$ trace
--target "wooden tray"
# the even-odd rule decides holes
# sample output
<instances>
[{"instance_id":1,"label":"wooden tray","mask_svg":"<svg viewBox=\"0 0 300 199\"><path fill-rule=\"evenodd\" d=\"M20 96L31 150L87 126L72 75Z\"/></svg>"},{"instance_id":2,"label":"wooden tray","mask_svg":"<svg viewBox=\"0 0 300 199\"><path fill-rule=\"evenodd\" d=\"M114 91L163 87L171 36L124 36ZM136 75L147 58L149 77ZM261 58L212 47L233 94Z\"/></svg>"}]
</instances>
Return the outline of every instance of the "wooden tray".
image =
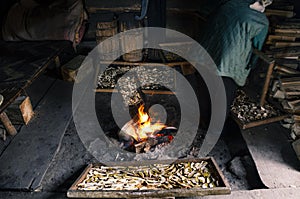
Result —
<instances>
[{"instance_id":1,"label":"wooden tray","mask_svg":"<svg viewBox=\"0 0 300 199\"><path fill-rule=\"evenodd\" d=\"M99 190L95 191L85 191L77 189L77 185L84 180L87 174L92 167L102 165L104 164L89 164L80 176L74 183L68 191L66 195L70 198L140 198L147 197L151 198L166 197L188 197L195 196L214 195L229 194L231 193L231 189L229 185L215 161L211 156L206 158L196 159L186 159L174 160L174 163L191 162L196 162L207 161L213 171L212 172L219 181L219 187L203 189L201 188L182 189L158 190L136 190L130 191L126 190L122 191L118 190L114 191ZM136 162L122 162L109 164L109 165L124 166L135 166L155 164L166 164L170 162L170 160L166 161L158 160L152 160L154 161Z\"/></svg>"},{"instance_id":2,"label":"wooden tray","mask_svg":"<svg viewBox=\"0 0 300 199\"><path fill-rule=\"evenodd\" d=\"M252 121L250 122L244 122L239 119L236 115L232 114L232 117L237 123L241 129L245 130L246 129L263 125L275 122L281 121L286 118L290 116L287 114L277 116L265 119Z\"/></svg>"},{"instance_id":3,"label":"wooden tray","mask_svg":"<svg viewBox=\"0 0 300 199\"><path fill-rule=\"evenodd\" d=\"M119 61L115 61L111 63L111 65L130 66L136 66L155 67L165 66L172 67L180 67L184 74L190 74L194 72L193 69L189 63L185 61L181 62L164 63L160 63L140 62L131 62ZM142 90L145 94L154 95L171 95L175 94L175 93L169 90L155 89L142 89ZM98 88L94 90L97 93L103 93L101 92L107 93L118 92L118 90L114 90L113 88ZM174 77L174 84L173 86L175 90L176 88L176 76L175 71L173 75ZM105 61L101 61L101 64L108 64L111 62Z\"/></svg>"}]
</instances>

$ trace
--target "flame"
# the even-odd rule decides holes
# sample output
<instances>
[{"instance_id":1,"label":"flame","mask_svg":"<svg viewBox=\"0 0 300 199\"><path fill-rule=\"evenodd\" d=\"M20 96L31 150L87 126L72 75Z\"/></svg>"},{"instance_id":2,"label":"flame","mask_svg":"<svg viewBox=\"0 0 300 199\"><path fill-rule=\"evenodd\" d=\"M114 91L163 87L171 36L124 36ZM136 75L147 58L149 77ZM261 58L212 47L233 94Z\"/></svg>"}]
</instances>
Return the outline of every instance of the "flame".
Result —
<instances>
[{"instance_id":1,"label":"flame","mask_svg":"<svg viewBox=\"0 0 300 199\"><path fill-rule=\"evenodd\" d=\"M151 122L150 119L149 115L145 112L144 111L144 105L141 105L138 109L138 118L139 118L138 122L140 126L149 126Z\"/></svg>"},{"instance_id":2,"label":"flame","mask_svg":"<svg viewBox=\"0 0 300 199\"><path fill-rule=\"evenodd\" d=\"M147 139L147 138L155 135L155 133L161 130L167 126L162 123L158 122L154 123L151 122L151 119L148 113L144 112L144 105L141 105L138 109L138 120L134 128L134 133L132 132L125 132L130 135L137 141L142 141Z\"/></svg>"}]
</instances>

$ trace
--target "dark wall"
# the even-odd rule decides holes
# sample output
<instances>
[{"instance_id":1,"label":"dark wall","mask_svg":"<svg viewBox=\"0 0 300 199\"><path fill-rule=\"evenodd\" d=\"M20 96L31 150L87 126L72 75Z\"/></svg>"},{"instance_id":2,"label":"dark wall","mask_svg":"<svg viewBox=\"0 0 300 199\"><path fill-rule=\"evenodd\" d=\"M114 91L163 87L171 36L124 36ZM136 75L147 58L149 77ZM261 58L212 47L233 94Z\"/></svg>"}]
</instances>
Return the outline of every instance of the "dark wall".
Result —
<instances>
[{"instance_id":1,"label":"dark wall","mask_svg":"<svg viewBox=\"0 0 300 199\"><path fill-rule=\"evenodd\" d=\"M19 0L0 0L0 27L2 27L3 22L4 18L6 15L9 9L14 3L18 1Z\"/></svg>"},{"instance_id":2,"label":"dark wall","mask_svg":"<svg viewBox=\"0 0 300 199\"><path fill-rule=\"evenodd\" d=\"M299 18L300 18L300 1L298 0L294 0L295 4L296 17Z\"/></svg>"},{"instance_id":3,"label":"dark wall","mask_svg":"<svg viewBox=\"0 0 300 199\"><path fill-rule=\"evenodd\" d=\"M229 0L177 0L166 0L166 4L167 8L172 9L193 10L201 12L209 12L210 9L213 9L213 7L217 6L222 3L227 1ZM142 0L92 0L85 0L88 7L99 8L99 7L104 8L139 8ZM156 1L154 0L149 0L152 1Z\"/></svg>"}]
</instances>

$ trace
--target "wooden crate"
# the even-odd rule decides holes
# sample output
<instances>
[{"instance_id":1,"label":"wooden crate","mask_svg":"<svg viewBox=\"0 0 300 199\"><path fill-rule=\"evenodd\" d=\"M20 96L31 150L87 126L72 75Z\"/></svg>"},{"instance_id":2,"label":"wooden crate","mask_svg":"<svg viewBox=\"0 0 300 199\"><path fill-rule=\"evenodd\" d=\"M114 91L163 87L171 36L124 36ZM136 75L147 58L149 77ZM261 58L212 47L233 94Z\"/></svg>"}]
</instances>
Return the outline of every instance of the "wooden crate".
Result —
<instances>
[{"instance_id":1,"label":"wooden crate","mask_svg":"<svg viewBox=\"0 0 300 199\"><path fill-rule=\"evenodd\" d=\"M220 183L219 187L203 189L201 188L195 188L187 189L181 188L166 190L162 189L156 190L149 190L123 191L119 190L109 191L100 190L94 191L86 191L78 190L77 187L78 184L83 181L90 169L94 166L104 165L102 164L92 164L88 165L84 171L67 192L67 196L71 198L142 198L146 197L150 198L167 197L187 197L196 196L213 195L230 194L231 190L229 185L222 173L220 169L215 161L211 156L206 158L196 159L188 159L174 160L174 163L191 162L196 162L207 161L213 171L213 173L218 179ZM151 160L153 161L137 162L126 162L112 163L108 165L123 166L135 166L157 164L169 164L170 160L166 161L160 160Z\"/></svg>"}]
</instances>

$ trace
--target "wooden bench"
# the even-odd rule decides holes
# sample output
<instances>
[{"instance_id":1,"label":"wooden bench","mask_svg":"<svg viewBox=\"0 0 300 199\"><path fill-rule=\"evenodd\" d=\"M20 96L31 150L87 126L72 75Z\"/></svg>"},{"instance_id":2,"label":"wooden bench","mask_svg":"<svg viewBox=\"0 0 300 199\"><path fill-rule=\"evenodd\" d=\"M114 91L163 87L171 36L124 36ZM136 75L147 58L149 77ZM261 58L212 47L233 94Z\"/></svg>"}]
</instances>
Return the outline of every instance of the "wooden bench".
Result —
<instances>
[{"instance_id":1,"label":"wooden bench","mask_svg":"<svg viewBox=\"0 0 300 199\"><path fill-rule=\"evenodd\" d=\"M10 135L15 135L17 131L10 121L8 117L4 111L10 104L14 102L17 97L21 95L24 91L38 76L44 72L47 67L58 67L64 60L64 55L67 53L74 52L71 42L65 41L58 41L18 42L10 42L0 41L0 94L4 97L3 101L0 105L0 120Z\"/></svg>"}]
</instances>

